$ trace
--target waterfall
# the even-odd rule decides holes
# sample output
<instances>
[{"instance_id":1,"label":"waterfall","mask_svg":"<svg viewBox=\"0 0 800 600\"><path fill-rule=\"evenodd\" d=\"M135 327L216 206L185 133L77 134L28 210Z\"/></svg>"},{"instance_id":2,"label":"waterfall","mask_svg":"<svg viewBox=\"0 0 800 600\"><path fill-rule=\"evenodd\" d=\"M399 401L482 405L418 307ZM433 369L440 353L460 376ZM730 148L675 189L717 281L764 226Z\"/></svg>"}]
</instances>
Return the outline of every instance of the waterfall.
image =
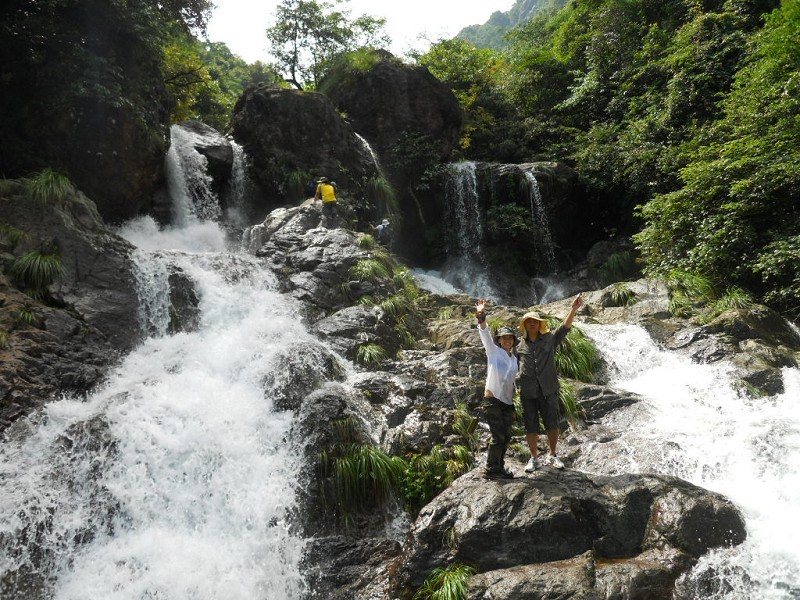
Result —
<instances>
[{"instance_id":1,"label":"waterfall","mask_svg":"<svg viewBox=\"0 0 800 600\"><path fill-rule=\"evenodd\" d=\"M656 472L672 474L728 496L742 509L748 529L748 539L739 547L714 551L700 560L699 564L678 582L678 597L787 599L800 597L800 518L800 403L800 368L783 369L785 393L769 398L752 398L742 393L736 383L734 366L724 362L711 365L693 363L688 357L660 350L641 327L632 325L606 326L581 326L598 346L610 366L611 385L644 395L643 406L628 407L607 417L602 425L622 434L612 445L585 449L575 468L595 470L594 453L615 457L612 462L600 460L610 473L635 472Z\"/></svg>"},{"instance_id":2,"label":"waterfall","mask_svg":"<svg viewBox=\"0 0 800 600\"><path fill-rule=\"evenodd\" d=\"M554 271L556 267L554 248L548 219L538 182L534 174L527 170L523 170L523 174L527 185L531 209L531 216L534 221L533 224L538 234L537 241L537 246L539 246L544 256L547 267L550 271Z\"/></svg>"},{"instance_id":3,"label":"waterfall","mask_svg":"<svg viewBox=\"0 0 800 600\"><path fill-rule=\"evenodd\" d=\"M247 156L243 147L233 140L229 140L233 151L233 161L230 178L227 183L225 194L226 203L225 216L225 221L243 229L247 225L246 200L252 193L252 188L247 169Z\"/></svg>"},{"instance_id":4,"label":"waterfall","mask_svg":"<svg viewBox=\"0 0 800 600\"><path fill-rule=\"evenodd\" d=\"M385 177L383 170L380 163L377 155L367 140L362 136L358 133L354 132L356 136L362 145L362 146L370 156L378 174L382 177Z\"/></svg>"},{"instance_id":5,"label":"waterfall","mask_svg":"<svg viewBox=\"0 0 800 600\"><path fill-rule=\"evenodd\" d=\"M169 193L173 201L173 218L176 225L183 226L196 219L205 220L218 220L221 214L219 200L211 189L212 179L207 173L207 158L195 150L194 144L199 135L177 125L173 125L170 130L171 143L166 159L165 168Z\"/></svg>"},{"instance_id":6,"label":"waterfall","mask_svg":"<svg viewBox=\"0 0 800 600\"><path fill-rule=\"evenodd\" d=\"M307 592L300 568L305 543L289 523L297 509L302 453L288 438L293 415L277 410L272 403L309 371L324 373L331 352L309 333L298 317L301 307L278 291L278 282L258 258L226 250L224 234L217 223L189 211L181 225L162 229L149 217L140 217L121 228L120 233L138 247L134 254L143 328L149 336L110 373L106 383L86 398L66 397L47 405L42 413L14 424L0 448L0 579L3 597L51 597L60 600L106 599L111 600L194 600L202 598L295 600ZM167 277L170 267L177 267L191 281L199 300L199 324L194 331L168 335L169 302ZM172 195L177 209L186 208L186 181ZM203 179L196 173L183 171L189 182Z\"/></svg>"}]
</instances>

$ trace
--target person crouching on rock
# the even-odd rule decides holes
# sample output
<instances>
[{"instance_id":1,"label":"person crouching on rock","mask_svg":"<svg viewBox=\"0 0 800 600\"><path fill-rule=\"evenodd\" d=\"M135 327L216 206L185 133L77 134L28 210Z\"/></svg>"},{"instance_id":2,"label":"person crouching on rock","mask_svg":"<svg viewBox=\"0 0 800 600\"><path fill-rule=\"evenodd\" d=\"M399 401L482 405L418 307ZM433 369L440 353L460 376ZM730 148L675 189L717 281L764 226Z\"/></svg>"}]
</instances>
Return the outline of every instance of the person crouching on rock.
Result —
<instances>
[{"instance_id":1,"label":"person crouching on rock","mask_svg":"<svg viewBox=\"0 0 800 600\"><path fill-rule=\"evenodd\" d=\"M486 324L485 299L476 303L476 314L479 335L487 355L487 376L483 402L481 407L491 432L491 441L488 449L486 471L486 477L513 478L513 474L504 465L504 456L511 437L511 432L514 416L514 407L513 400L515 380L518 368L518 361L513 352L517 340L514 331L507 327L500 327L493 337Z\"/></svg>"},{"instance_id":2,"label":"person crouching on rock","mask_svg":"<svg viewBox=\"0 0 800 600\"><path fill-rule=\"evenodd\" d=\"M555 455L559 433L560 404L559 393L559 382L555 364L555 352L568 333L577 310L584 304L580 293L572 303L570 313L560 327L553 334L549 330L547 321L536 312L525 313L519 327L524 331L524 338L517 346L516 350L520 363L518 379L526 433L526 439L531 453L531 457L524 470L530 474L539 465L551 466L560 469L564 467L563 462ZM547 435L550 454L540 460L538 456L538 439L541 432L540 417Z\"/></svg>"},{"instance_id":3,"label":"person crouching on rock","mask_svg":"<svg viewBox=\"0 0 800 600\"><path fill-rule=\"evenodd\" d=\"M327 177L323 177L318 180L318 184L314 196L315 200L321 200L322 204L322 226L329 228L334 225L335 211L337 200L334 186Z\"/></svg>"}]
</instances>

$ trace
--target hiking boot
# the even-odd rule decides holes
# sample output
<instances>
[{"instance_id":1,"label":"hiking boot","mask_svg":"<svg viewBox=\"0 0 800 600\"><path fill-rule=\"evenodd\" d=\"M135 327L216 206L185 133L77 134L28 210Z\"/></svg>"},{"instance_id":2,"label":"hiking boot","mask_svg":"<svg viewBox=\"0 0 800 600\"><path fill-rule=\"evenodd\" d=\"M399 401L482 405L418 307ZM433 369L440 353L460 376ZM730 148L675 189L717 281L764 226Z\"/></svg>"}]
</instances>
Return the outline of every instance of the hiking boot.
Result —
<instances>
[{"instance_id":1,"label":"hiking boot","mask_svg":"<svg viewBox=\"0 0 800 600\"><path fill-rule=\"evenodd\" d=\"M546 463L547 465L557 469L564 469L564 464L557 456L553 455L548 455L546 459Z\"/></svg>"},{"instance_id":2,"label":"hiking boot","mask_svg":"<svg viewBox=\"0 0 800 600\"><path fill-rule=\"evenodd\" d=\"M538 464L537 458L531 457L527 463L524 469L526 473L531 473L535 471L538 465L537 462Z\"/></svg>"},{"instance_id":3,"label":"hiking boot","mask_svg":"<svg viewBox=\"0 0 800 600\"><path fill-rule=\"evenodd\" d=\"M497 469L488 469L488 467L485 471L485 477L492 479L513 479L514 477L513 473L507 468L501 470Z\"/></svg>"}]
</instances>

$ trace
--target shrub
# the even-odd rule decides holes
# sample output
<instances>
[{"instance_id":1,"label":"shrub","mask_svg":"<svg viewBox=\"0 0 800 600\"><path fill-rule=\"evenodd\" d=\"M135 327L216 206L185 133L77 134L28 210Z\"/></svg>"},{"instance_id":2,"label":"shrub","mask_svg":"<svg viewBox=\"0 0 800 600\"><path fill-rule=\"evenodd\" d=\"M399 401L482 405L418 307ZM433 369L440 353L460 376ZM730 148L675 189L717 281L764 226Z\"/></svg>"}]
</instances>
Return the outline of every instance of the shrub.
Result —
<instances>
[{"instance_id":1,"label":"shrub","mask_svg":"<svg viewBox=\"0 0 800 600\"><path fill-rule=\"evenodd\" d=\"M415 454L408 461L406 470L403 476L401 487L408 508L413 511L417 511L439 493L446 488L458 477L469 470L474 465L474 456L467 447L459 445L447 448L436 444L429 454Z\"/></svg>"},{"instance_id":2,"label":"shrub","mask_svg":"<svg viewBox=\"0 0 800 600\"><path fill-rule=\"evenodd\" d=\"M356 361L364 365L374 365L378 364L386 358L386 352L383 347L375 343L366 343L359 346L356 351Z\"/></svg>"},{"instance_id":3,"label":"shrub","mask_svg":"<svg viewBox=\"0 0 800 600\"><path fill-rule=\"evenodd\" d=\"M44 252L32 251L17 259L11 266L10 273L15 282L22 287L32 290L35 294L41 294L45 288L58 278L64 275L64 271L59 255L55 252Z\"/></svg>"},{"instance_id":4,"label":"shrub","mask_svg":"<svg viewBox=\"0 0 800 600\"><path fill-rule=\"evenodd\" d=\"M430 573L422 586L414 596L414 600L467 600L467 580L476 573L475 569L467 565L455 564L444 568L437 568Z\"/></svg>"},{"instance_id":5,"label":"shrub","mask_svg":"<svg viewBox=\"0 0 800 600\"><path fill-rule=\"evenodd\" d=\"M25 196L32 201L43 204L54 205L61 205L71 200L75 196L76 191L70 180L64 175L50 168L46 168L32 177L26 179L24 183Z\"/></svg>"}]
</instances>

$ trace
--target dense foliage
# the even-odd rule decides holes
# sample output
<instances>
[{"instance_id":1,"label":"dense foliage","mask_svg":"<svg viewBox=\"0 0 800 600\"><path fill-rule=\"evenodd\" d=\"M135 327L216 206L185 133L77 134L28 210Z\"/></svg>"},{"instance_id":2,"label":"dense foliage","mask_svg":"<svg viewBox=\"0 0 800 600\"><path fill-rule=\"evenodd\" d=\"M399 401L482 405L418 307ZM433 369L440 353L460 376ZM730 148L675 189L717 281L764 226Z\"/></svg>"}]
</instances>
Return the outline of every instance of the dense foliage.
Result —
<instances>
[{"instance_id":1,"label":"dense foliage","mask_svg":"<svg viewBox=\"0 0 800 600\"><path fill-rule=\"evenodd\" d=\"M791 0L573 0L562 9L548 8L508 34L508 50L481 50L462 40L443 41L418 59L438 77L454 86L468 123L462 145L464 158L524 161L545 158L570 162L589 185L593 197L622 217L618 226L631 233L642 230L635 238L650 273L665 273L677 267L711 276L720 289L740 287L790 314L800 313L798 265L800 175L798 101L800 86L800 1Z\"/></svg>"}]
</instances>

